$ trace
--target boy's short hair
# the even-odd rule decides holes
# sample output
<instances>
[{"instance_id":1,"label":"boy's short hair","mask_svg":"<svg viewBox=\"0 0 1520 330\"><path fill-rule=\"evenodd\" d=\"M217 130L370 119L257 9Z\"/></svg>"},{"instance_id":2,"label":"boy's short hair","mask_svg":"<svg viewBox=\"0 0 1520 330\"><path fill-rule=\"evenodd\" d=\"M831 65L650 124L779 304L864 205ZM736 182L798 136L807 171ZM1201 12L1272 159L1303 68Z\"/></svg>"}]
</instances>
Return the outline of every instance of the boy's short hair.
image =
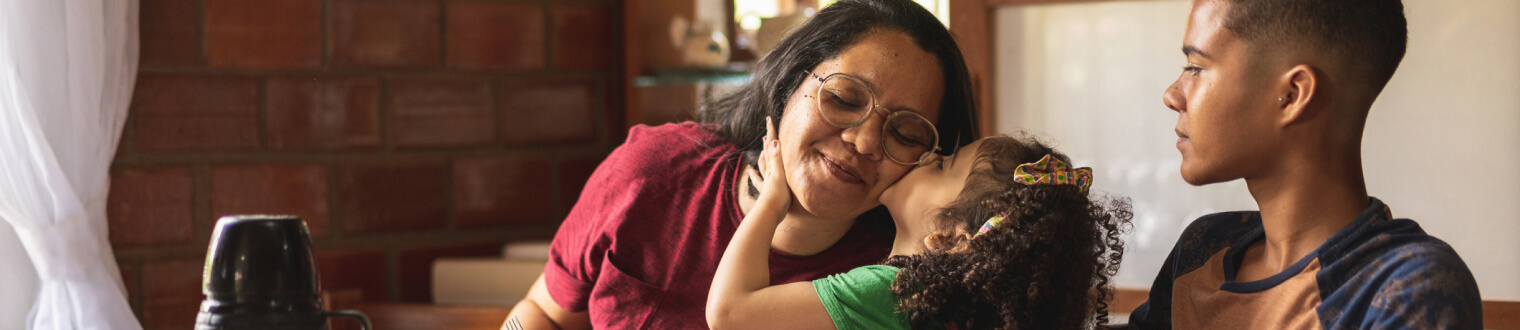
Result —
<instances>
[{"instance_id":1,"label":"boy's short hair","mask_svg":"<svg viewBox=\"0 0 1520 330\"><path fill-rule=\"evenodd\" d=\"M1405 54L1407 45L1407 23L1400 0L1223 0L1231 5L1225 19L1224 27L1246 42L1249 47L1290 48L1306 47L1312 50L1324 50L1338 63L1346 67L1351 79L1369 84L1376 90L1381 90L1391 78Z\"/></svg>"}]
</instances>

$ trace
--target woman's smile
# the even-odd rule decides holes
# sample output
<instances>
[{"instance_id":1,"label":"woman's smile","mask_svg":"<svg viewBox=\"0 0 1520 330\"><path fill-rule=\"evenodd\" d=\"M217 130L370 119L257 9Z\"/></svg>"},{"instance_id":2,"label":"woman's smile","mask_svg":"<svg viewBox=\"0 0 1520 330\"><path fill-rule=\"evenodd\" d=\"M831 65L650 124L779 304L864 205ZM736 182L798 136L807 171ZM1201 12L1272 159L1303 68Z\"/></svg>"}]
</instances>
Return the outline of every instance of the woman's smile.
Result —
<instances>
[{"instance_id":1,"label":"woman's smile","mask_svg":"<svg viewBox=\"0 0 1520 330\"><path fill-rule=\"evenodd\" d=\"M845 162L829 156L820 152L820 162L833 177L847 183L858 184L866 184L856 167Z\"/></svg>"}]
</instances>

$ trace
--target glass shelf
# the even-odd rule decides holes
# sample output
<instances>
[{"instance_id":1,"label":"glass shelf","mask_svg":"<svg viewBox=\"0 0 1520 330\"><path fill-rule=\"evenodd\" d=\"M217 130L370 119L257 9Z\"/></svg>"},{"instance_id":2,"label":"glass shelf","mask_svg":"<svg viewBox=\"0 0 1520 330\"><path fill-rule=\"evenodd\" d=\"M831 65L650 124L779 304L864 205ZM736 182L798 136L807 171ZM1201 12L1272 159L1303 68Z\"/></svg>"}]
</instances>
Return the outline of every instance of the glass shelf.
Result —
<instances>
[{"instance_id":1,"label":"glass shelf","mask_svg":"<svg viewBox=\"0 0 1520 330\"><path fill-rule=\"evenodd\" d=\"M646 87L680 85L685 85L701 83L731 85L741 85L749 82L751 78L750 71L743 69L719 68L684 68L680 69L662 69L651 75L638 76L633 79L633 85L639 87Z\"/></svg>"}]
</instances>

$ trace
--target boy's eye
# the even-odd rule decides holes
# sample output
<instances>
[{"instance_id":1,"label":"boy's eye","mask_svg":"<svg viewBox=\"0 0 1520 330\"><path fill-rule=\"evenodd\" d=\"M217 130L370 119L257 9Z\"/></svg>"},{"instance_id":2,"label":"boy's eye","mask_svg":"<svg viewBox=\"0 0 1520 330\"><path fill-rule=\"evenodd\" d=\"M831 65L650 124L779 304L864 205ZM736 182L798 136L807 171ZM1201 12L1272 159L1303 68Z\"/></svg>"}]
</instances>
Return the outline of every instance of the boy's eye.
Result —
<instances>
[{"instance_id":1,"label":"boy's eye","mask_svg":"<svg viewBox=\"0 0 1520 330\"><path fill-rule=\"evenodd\" d=\"M1201 68L1196 66L1190 65L1183 67L1183 72L1188 73L1196 76L1201 70Z\"/></svg>"}]
</instances>

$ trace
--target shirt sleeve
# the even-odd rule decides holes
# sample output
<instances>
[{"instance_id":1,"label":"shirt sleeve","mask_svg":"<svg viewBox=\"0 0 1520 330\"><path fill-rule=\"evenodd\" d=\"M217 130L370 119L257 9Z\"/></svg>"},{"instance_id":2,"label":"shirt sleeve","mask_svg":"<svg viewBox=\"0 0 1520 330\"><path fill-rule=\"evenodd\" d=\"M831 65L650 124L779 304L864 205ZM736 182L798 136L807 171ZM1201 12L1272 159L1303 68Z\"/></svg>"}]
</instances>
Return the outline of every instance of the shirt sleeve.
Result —
<instances>
[{"instance_id":1,"label":"shirt sleeve","mask_svg":"<svg viewBox=\"0 0 1520 330\"><path fill-rule=\"evenodd\" d=\"M1368 284L1361 289L1374 297L1366 311L1363 327L1383 329L1481 329L1483 316L1481 297L1475 280L1466 265L1454 251L1444 245L1423 244L1419 245L1406 245L1381 257L1376 263L1387 265L1381 272L1365 273L1383 281L1357 281Z\"/></svg>"},{"instance_id":2,"label":"shirt sleeve","mask_svg":"<svg viewBox=\"0 0 1520 330\"><path fill-rule=\"evenodd\" d=\"M631 209L636 203L636 197L644 188L646 180L641 180L637 171L646 163L638 149L644 147L640 131L648 129L641 126L631 130L627 141L611 153L590 176L577 201L559 228L550 246L549 257L543 276L550 296L563 308L572 312L583 312L587 310L591 294L599 277L608 251L616 242L615 229L624 222Z\"/></svg>"},{"instance_id":3,"label":"shirt sleeve","mask_svg":"<svg viewBox=\"0 0 1520 330\"><path fill-rule=\"evenodd\" d=\"M881 265L870 265L856 268L846 273L833 275L813 281L816 292L835 325L839 330L860 329L909 329L906 319L896 312L896 301L891 291L893 280L898 271L896 267Z\"/></svg>"}]
</instances>

